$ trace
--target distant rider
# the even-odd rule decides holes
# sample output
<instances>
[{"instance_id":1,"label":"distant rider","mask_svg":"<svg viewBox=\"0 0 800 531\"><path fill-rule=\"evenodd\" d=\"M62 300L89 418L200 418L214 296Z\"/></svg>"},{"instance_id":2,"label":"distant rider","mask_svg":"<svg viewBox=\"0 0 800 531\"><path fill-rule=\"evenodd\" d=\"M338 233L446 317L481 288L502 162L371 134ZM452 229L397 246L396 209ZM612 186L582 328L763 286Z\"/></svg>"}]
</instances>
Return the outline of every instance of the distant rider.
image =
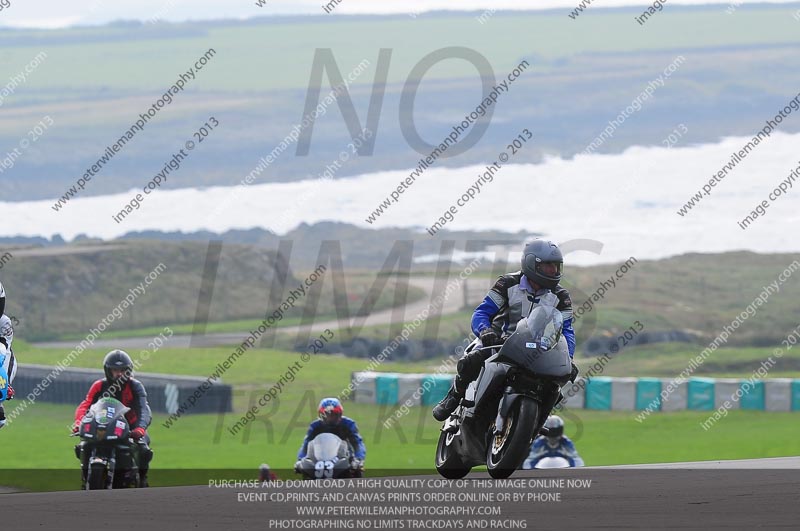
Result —
<instances>
[{"instance_id":1,"label":"distant rider","mask_svg":"<svg viewBox=\"0 0 800 531\"><path fill-rule=\"evenodd\" d=\"M529 315L542 296L550 291L558 297L557 309L563 313L563 335L567 342L570 358L575 354L575 334L572 324L572 305L569 292L559 284L563 269L563 256L558 246L550 241L536 239L524 247L521 260L521 270L499 277L482 302L474 311L471 323L472 332L479 338L482 346L500 346L515 330L518 322ZM469 384L477 378L484 363L495 351L489 349L483 350L473 349L465 352L458 362L456 375L448 393L433 409L433 416L438 421L443 422L455 411ZM577 366L572 365L572 381L577 375Z\"/></svg>"},{"instance_id":2,"label":"distant rider","mask_svg":"<svg viewBox=\"0 0 800 531\"><path fill-rule=\"evenodd\" d=\"M8 376L6 401L14 398L14 390L12 384L16 374L17 369L17 365L12 348L13 334L13 328L11 319L4 314L6 303L6 295L2 284L0 281L0 345L5 348L0 351L3 355L3 368ZM4 407L0 403L0 428L6 425L6 421Z\"/></svg>"},{"instance_id":3,"label":"distant rider","mask_svg":"<svg viewBox=\"0 0 800 531\"><path fill-rule=\"evenodd\" d=\"M14 396L14 390L12 386L17 370L17 364L12 346L14 333L13 329L12 320L5 314L0 317L0 345L3 345L8 351L3 362L3 368L8 376L7 400L11 400Z\"/></svg>"},{"instance_id":4,"label":"distant rider","mask_svg":"<svg viewBox=\"0 0 800 531\"><path fill-rule=\"evenodd\" d=\"M259 468L259 481L263 483L267 481L276 481L279 479L275 473L271 471L270 466L266 463L262 463Z\"/></svg>"},{"instance_id":5,"label":"distant rider","mask_svg":"<svg viewBox=\"0 0 800 531\"><path fill-rule=\"evenodd\" d=\"M81 420L92 405L105 395L116 399L131 409L124 415L131 428L131 436L137 443L135 449L138 453L138 461L140 476L140 486L148 487L147 476L153 453L149 447L150 439L146 430L152 419L150 407L147 400L146 390L141 382L133 378L133 363L129 355L121 350L113 350L106 355L103 362L105 377L94 382L90 388L86 397L76 409L73 433L78 433ZM80 450L76 447L76 453Z\"/></svg>"},{"instance_id":6,"label":"distant rider","mask_svg":"<svg viewBox=\"0 0 800 531\"><path fill-rule=\"evenodd\" d=\"M318 408L319 418L311 423L298 453L298 460L295 465L295 471L299 472L302 460L306 457L309 442L322 433L333 433L341 439L348 441L354 450L354 458L351 463L351 467L357 474L361 472L366 453L366 448L355 421L343 415L343 408L338 398L324 398L320 403Z\"/></svg>"},{"instance_id":7,"label":"distant rider","mask_svg":"<svg viewBox=\"0 0 800 531\"><path fill-rule=\"evenodd\" d=\"M533 469L543 458L552 457L561 457L568 461L571 467L579 467L584 466L583 459L579 456L574 444L568 437L563 434L564 430L564 422L558 415L551 415L546 421L544 425L549 431L548 436L540 436L536 438L531 447L529 456L523 464L522 469Z\"/></svg>"},{"instance_id":8,"label":"distant rider","mask_svg":"<svg viewBox=\"0 0 800 531\"><path fill-rule=\"evenodd\" d=\"M4 369L6 364L11 358L11 354L9 349L4 345L6 344L0 341L0 356L3 360ZM7 422L3 405L4 404L0 403L0 428L4 427ZM7 396L11 389L10 384L7 389Z\"/></svg>"}]
</instances>

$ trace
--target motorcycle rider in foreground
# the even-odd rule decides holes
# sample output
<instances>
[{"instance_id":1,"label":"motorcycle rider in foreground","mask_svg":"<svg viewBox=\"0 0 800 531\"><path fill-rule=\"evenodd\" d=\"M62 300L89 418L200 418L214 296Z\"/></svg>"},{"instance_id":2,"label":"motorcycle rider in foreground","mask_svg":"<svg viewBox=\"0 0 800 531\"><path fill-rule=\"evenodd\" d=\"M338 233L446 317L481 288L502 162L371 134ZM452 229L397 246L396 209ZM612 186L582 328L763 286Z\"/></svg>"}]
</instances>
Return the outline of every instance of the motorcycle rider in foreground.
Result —
<instances>
[{"instance_id":1,"label":"motorcycle rider in foreground","mask_svg":"<svg viewBox=\"0 0 800 531\"><path fill-rule=\"evenodd\" d=\"M363 440L360 435L355 421L343 415L343 408L338 398L324 398L320 403L318 408L319 418L311 423L298 453L297 461L295 465L295 471L300 472L302 459L306 457L309 442L322 433L332 433L351 444L354 452L354 458L350 465L354 471L359 472L363 469L363 464L366 454L366 450Z\"/></svg>"},{"instance_id":2,"label":"motorcycle rider in foreground","mask_svg":"<svg viewBox=\"0 0 800 531\"><path fill-rule=\"evenodd\" d=\"M558 246L550 241L536 239L524 247L521 260L521 270L499 277L482 302L474 311L471 323L472 332L480 338L482 346L499 346L513 333L519 321L528 316L544 294L552 291L558 299L557 309L562 313L564 323L562 333L567 342L570 358L574 357L575 345L575 334L572 324L572 305L569 292L559 284L563 269L563 256ZM484 363L493 353L492 349L470 349L458 360L456 376L447 394L433 409L433 417L442 423L455 411L464 395L469 384L477 378ZM572 381L577 375L578 371L573 362L572 371Z\"/></svg>"},{"instance_id":3,"label":"motorcycle rider in foreground","mask_svg":"<svg viewBox=\"0 0 800 531\"><path fill-rule=\"evenodd\" d=\"M78 433L81 420L92 405L104 396L113 397L131 409L124 415L131 428L131 437L136 442L135 449L139 455L137 460L140 476L140 487L149 487L147 480L149 466L153 453L149 447L150 439L146 430L152 419L151 410L147 400L146 390L141 382L133 378L133 363L129 355L121 350L113 350L106 355L103 362L105 377L94 382L90 388L86 397L76 409L73 433ZM78 455L80 444L75 448Z\"/></svg>"}]
</instances>

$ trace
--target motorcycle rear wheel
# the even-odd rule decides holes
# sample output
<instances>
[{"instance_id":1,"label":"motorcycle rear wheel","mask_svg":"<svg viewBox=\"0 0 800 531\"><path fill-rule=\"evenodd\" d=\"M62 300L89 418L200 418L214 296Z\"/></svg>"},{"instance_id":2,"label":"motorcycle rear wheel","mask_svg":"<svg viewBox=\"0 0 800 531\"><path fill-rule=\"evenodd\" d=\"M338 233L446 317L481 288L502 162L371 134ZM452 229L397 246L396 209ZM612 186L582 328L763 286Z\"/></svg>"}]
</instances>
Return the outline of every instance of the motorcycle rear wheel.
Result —
<instances>
[{"instance_id":1,"label":"motorcycle rear wheel","mask_svg":"<svg viewBox=\"0 0 800 531\"><path fill-rule=\"evenodd\" d=\"M435 464L437 470L440 475L447 479L460 479L466 476L470 472L471 467L466 466L458 455L449 443L452 443L455 435L447 432L441 432L437 446Z\"/></svg>"},{"instance_id":2,"label":"motorcycle rear wheel","mask_svg":"<svg viewBox=\"0 0 800 531\"><path fill-rule=\"evenodd\" d=\"M486 460L488 472L493 479L505 479L512 475L514 471L518 469L528 454L535 430L538 425L540 410L539 404L532 399L525 397L520 397L512 407L506 420L503 432L491 438L491 443L487 445L487 455Z\"/></svg>"}]
</instances>

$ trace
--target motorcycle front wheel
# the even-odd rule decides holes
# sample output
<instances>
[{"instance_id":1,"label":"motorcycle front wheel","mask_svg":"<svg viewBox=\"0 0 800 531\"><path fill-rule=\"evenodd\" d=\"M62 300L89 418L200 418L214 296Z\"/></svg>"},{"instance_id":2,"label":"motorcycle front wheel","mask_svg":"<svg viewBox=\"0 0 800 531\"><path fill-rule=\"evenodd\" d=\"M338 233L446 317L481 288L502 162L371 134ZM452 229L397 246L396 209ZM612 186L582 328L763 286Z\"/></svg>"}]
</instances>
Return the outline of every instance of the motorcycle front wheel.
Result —
<instances>
[{"instance_id":1,"label":"motorcycle front wheel","mask_svg":"<svg viewBox=\"0 0 800 531\"><path fill-rule=\"evenodd\" d=\"M437 446L435 464L437 470L440 475L447 479L460 479L466 476L472 468L465 465L452 446L455 436L453 433L441 432Z\"/></svg>"},{"instance_id":2,"label":"motorcycle front wheel","mask_svg":"<svg viewBox=\"0 0 800 531\"><path fill-rule=\"evenodd\" d=\"M486 460L488 472L492 478L499 479L508 478L523 463L529 452L535 429L538 425L540 410L539 404L530 398L521 397L513 405L506 419L502 433L494 435L491 439L491 444L487 445L487 456Z\"/></svg>"},{"instance_id":3,"label":"motorcycle front wheel","mask_svg":"<svg viewBox=\"0 0 800 531\"><path fill-rule=\"evenodd\" d=\"M106 466L99 464L94 464L89 468L88 486L88 490L102 490L107 488L108 471Z\"/></svg>"}]
</instances>

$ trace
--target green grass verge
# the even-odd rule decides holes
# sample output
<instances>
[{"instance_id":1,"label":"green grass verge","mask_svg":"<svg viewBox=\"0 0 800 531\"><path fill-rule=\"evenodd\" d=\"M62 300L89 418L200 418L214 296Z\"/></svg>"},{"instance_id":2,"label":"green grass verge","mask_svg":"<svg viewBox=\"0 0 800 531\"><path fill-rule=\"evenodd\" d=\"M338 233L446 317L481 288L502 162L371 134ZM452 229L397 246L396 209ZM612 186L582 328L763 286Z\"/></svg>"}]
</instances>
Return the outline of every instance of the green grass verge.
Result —
<instances>
[{"instance_id":1,"label":"green grass verge","mask_svg":"<svg viewBox=\"0 0 800 531\"><path fill-rule=\"evenodd\" d=\"M316 417L316 405L323 396L339 394L349 382L351 371L363 370L367 361L322 354L308 361L272 404L258 411L256 420L235 435L228 431L289 366L298 360L300 354L256 349L241 358L224 376L226 382L234 385L234 412L221 415L186 415L168 428L164 426L165 415L157 414L150 429L156 455L153 465L153 485L204 483L204 475L191 469L238 469L240 477L253 477L260 462L267 462L277 469L291 467L309 422ZM589 465L771 457L797 455L796 430L799 414L734 411L706 432L700 425L708 416L708 412L658 413L639 424L635 420L635 412L566 411L567 434L573 437ZM71 449L76 440L66 436L75 406L35 403L1 432L4 439L4 471L0 471L0 483L32 490L75 489L78 482L68 471L77 464ZM439 429L426 407L415 407L395 426L386 430L382 422L395 413L395 407L345 402L346 414L357 420L368 449L369 469L405 471L432 469L432 457ZM225 349L164 349L154 354L144 367L149 372L205 376L230 352ZM57 349L32 349L20 344L20 358L27 363L54 364L65 354ZM606 366L609 373L624 369L628 376L648 366L636 364L643 351L630 350ZM433 370L435 363L385 363L379 370L412 372ZM105 351L95 350L83 353L73 365L83 367L99 367ZM718 354L739 360L761 356L759 349L725 349ZM687 352L665 347L655 355L678 366ZM51 469L61 471L48 480L40 474L24 474L23 469ZM165 473L165 469L186 469L186 474ZM771 437L747 437L749 433L768 433ZM7 413L20 402L7 402Z\"/></svg>"},{"instance_id":2,"label":"green grass verge","mask_svg":"<svg viewBox=\"0 0 800 531\"><path fill-rule=\"evenodd\" d=\"M705 346L671 343L642 346L626 349L616 354L603 368L602 375L640 377L671 377L680 374ZM253 349L243 356L223 375L223 380L242 389L268 388L291 365L300 359L300 353L273 350ZM287 397L295 399L300 397L294 394L300 389L310 389L316 392L338 392L349 383L351 372L364 370L370 360L333 355L318 355L307 362L296 378L296 385L285 391ZM142 366L142 372L174 374L206 377L215 370L216 365L231 354L232 348L164 348L152 355ZM733 377L748 377L772 354L773 348L721 348L714 352L692 374L700 376ZM18 362L45 365L54 365L64 359L68 351L59 349L36 348L22 341L14 341ZM385 362L376 370L388 372L432 372L441 365L444 358L410 362ZM792 349L776 362L768 377L800 377L800 349ZM106 350L94 349L85 351L74 361L73 366L100 369ZM587 372L596 358L577 355L576 360L583 373ZM141 352L129 351L134 360L141 358Z\"/></svg>"},{"instance_id":3,"label":"green grass verge","mask_svg":"<svg viewBox=\"0 0 800 531\"><path fill-rule=\"evenodd\" d=\"M575 410L566 414L568 435L574 438L579 451L588 465L605 465L792 456L798 453L796 439L797 413L773 413L733 411L707 432L699 424L709 416L707 412L658 413L639 425L631 413ZM215 415L188 415L170 429L162 427L163 416L157 416L150 430L155 454L151 476L153 486L204 483L207 479L200 469L228 469L230 477L255 478L259 463L268 462L285 480L295 476L284 470L291 467L316 403L302 401L288 403L273 414L257 420L250 430L233 437L218 426L227 424L230 414L221 418ZM27 490L68 490L78 488L79 474L72 448L77 439L67 437L66 426L72 416L73 406L40 403L33 406L4 430L4 466L0 473L0 483ZM346 403L346 412L358 422L368 450L368 470L390 470L397 474L425 469L433 472L433 457L439 426L430 416L428 408L414 408L396 428L385 430L380 422L393 411L378 406ZM750 437L751 433L769 433L770 437ZM46 470L54 470L49 479ZM30 474L31 469L44 471Z\"/></svg>"}]
</instances>

